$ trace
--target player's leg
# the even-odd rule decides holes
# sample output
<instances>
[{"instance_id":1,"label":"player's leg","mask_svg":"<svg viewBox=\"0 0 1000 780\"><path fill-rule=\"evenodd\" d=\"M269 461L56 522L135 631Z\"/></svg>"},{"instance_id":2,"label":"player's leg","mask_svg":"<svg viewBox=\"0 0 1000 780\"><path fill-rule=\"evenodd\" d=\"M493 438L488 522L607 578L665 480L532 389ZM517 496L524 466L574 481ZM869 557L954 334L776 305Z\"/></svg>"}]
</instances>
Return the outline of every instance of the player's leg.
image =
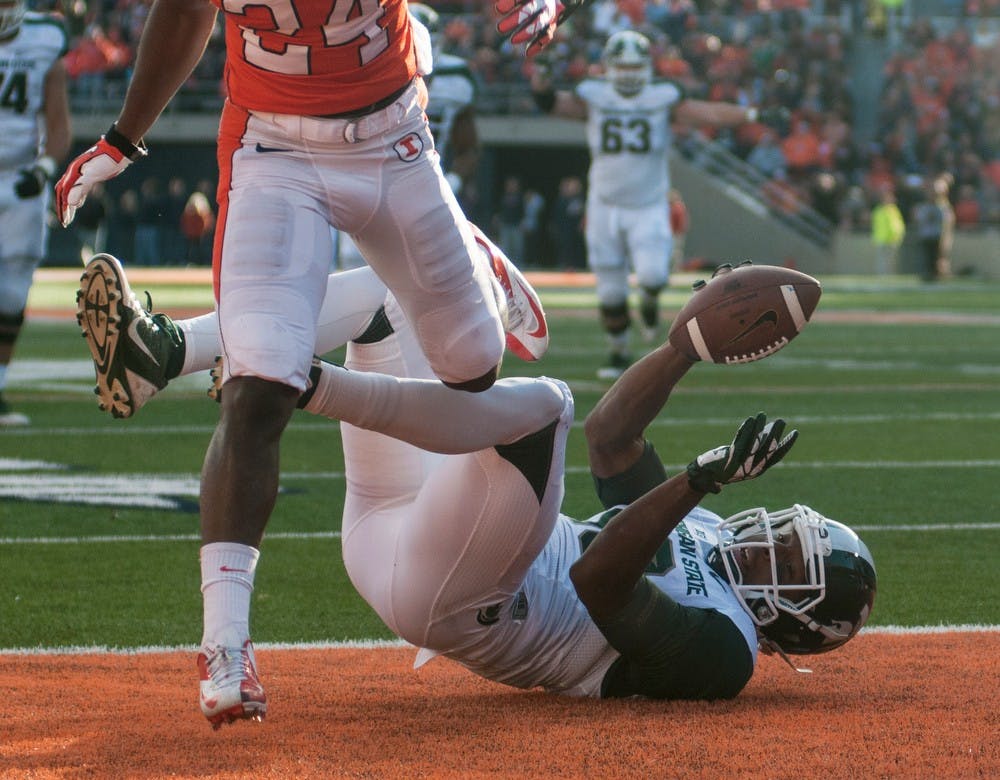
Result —
<instances>
[{"instance_id":1,"label":"player's leg","mask_svg":"<svg viewBox=\"0 0 1000 780\"><path fill-rule=\"evenodd\" d=\"M7 372L23 325L25 308L35 268L39 265L45 236L46 198L17 199L11 186L9 192L0 195L0 279L0 427L22 426L31 423L27 416L10 408L3 395L7 385Z\"/></svg>"},{"instance_id":2,"label":"player's leg","mask_svg":"<svg viewBox=\"0 0 1000 780\"><path fill-rule=\"evenodd\" d=\"M622 217L626 226L625 235L639 290L639 308L643 340L647 343L659 341L660 308L659 303L660 292L668 284L670 263L673 247L668 210L656 204L643 208L623 210Z\"/></svg>"},{"instance_id":3,"label":"player's leg","mask_svg":"<svg viewBox=\"0 0 1000 780\"><path fill-rule=\"evenodd\" d=\"M381 433L436 453L467 453L499 444L508 444L537 429L549 413L530 404L515 403L517 387L535 381L521 378L508 378L497 383L498 391L480 394L456 393L436 380L408 322L391 293L384 306L385 321L381 335L376 334L376 325L363 335L364 344L354 342L349 345L350 359L346 367L323 362L304 409L310 412Z\"/></svg>"},{"instance_id":4,"label":"player's leg","mask_svg":"<svg viewBox=\"0 0 1000 780\"><path fill-rule=\"evenodd\" d=\"M504 323L509 297L477 250L475 238L441 170L436 155L426 154L433 147L421 108L415 105L402 123L387 134L357 144L356 155L331 173L330 188L364 187L364 177L377 176L371 195L378 203L374 210L365 206L363 221L347 225L360 250L396 297L413 326L429 362L438 378L451 386L474 391L485 389L495 381L505 345ZM358 215L348 207L346 215L335 217L349 223ZM353 165L360 166L354 177Z\"/></svg>"},{"instance_id":5,"label":"player's leg","mask_svg":"<svg viewBox=\"0 0 1000 780\"><path fill-rule=\"evenodd\" d=\"M504 330L491 271L484 263L477 261L476 242L446 183L433 175L429 165L422 165L409 175L388 183L384 205L356 238L364 255L394 293L415 326L431 366L442 381L463 389L482 390L495 382L504 347Z\"/></svg>"},{"instance_id":6,"label":"player's leg","mask_svg":"<svg viewBox=\"0 0 1000 780\"><path fill-rule=\"evenodd\" d=\"M200 551L204 621L200 658L202 713L215 725L241 718L260 719L266 711L266 698L255 669L249 631L249 613L260 542L277 498L280 438L307 382L316 340L316 324L323 301L332 250L329 226L322 212L322 188L315 183L314 166L306 156L258 154L241 136L245 127L274 146L282 142L281 136L271 137L256 119L230 124L233 115L224 113L218 156L223 180L214 268L223 359L223 387L219 421L208 447L202 470L200 501L202 547Z\"/></svg>"},{"instance_id":7,"label":"player's leg","mask_svg":"<svg viewBox=\"0 0 1000 780\"><path fill-rule=\"evenodd\" d=\"M130 417L174 377L211 369L222 352L216 311L195 317L175 320L163 313L149 313L130 289L124 267L113 256L101 254L92 258L87 265L78 294L78 319L94 358L101 406L117 417ZM316 353L321 354L344 344L362 331L384 298L385 287L372 270L367 267L328 276L326 293L317 324Z\"/></svg>"},{"instance_id":8,"label":"player's leg","mask_svg":"<svg viewBox=\"0 0 1000 780\"><path fill-rule=\"evenodd\" d=\"M628 274L629 270L625 247L621 237L620 210L591 200L588 204L588 216L585 233L587 249L588 266L594 274L601 326L607 335L609 354L606 364L598 370L598 377L604 379L616 379L631 362L629 343L631 321L628 302L629 286Z\"/></svg>"}]
</instances>

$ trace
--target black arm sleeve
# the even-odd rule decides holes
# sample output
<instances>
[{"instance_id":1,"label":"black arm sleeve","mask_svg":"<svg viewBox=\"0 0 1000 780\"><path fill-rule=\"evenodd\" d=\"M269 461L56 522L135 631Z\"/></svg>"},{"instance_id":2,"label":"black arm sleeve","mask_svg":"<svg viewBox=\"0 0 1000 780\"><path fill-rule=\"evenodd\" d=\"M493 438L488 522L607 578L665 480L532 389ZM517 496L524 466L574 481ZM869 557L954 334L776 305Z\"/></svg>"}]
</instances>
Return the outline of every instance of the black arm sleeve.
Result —
<instances>
[{"instance_id":1,"label":"black arm sleeve","mask_svg":"<svg viewBox=\"0 0 1000 780\"><path fill-rule=\"evenodd\" d=\"M605 478L592 477L598 497L605 508L630 504L660 484L666 481L667 475L662 463L651 443L646 441L644 452L636 462L627 470L611 477Z\"/></svg>"},{"instance_id":2,"label":"black arm sleeve","mask_svg":"<svg viewBox=\"0 0 1000 780\"><path fill-rule=\"evenodd\" d=\"M685 607L676 602L642 577L629 602L614 619L597 625L612 646L622 654L603 677L601 696L605 698L640 696L657 699L720 699L736 697L753 674L753 656L740 630L729 618L714 610Z\"/></svg>"}]
</instances>

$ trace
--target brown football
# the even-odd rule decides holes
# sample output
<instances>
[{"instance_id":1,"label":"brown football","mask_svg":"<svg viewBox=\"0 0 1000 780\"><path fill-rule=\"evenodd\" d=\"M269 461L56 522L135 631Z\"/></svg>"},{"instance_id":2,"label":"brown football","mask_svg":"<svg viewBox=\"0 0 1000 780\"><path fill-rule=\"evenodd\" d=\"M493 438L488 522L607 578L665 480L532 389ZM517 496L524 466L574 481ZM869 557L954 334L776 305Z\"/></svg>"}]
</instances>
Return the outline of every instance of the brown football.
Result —
<instances>
[{"instance_id":1,"label":"brown football","mask_svg":"<svg viewBox=\"0 0 1000 780\"><path fill-rule=\"evenodd\" d=\"M783 267L745 263L734 267L728 264L720 266L710 280L695 282L692 296L674 319L669 332L669 342L690 359L728 364L753 362L777 352L799 334L813 314L821 296L821 286L816 279L806 274Z\"/></svg>"}]
</instances>

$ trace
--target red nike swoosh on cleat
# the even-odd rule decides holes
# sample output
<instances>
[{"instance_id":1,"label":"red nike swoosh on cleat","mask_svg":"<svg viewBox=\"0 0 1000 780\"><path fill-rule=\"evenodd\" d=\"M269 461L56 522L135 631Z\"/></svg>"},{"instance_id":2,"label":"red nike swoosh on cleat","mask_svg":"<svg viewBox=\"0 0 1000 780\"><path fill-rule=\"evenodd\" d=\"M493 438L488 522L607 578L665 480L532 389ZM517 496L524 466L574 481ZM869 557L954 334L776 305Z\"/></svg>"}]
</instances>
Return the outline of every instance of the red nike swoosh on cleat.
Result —
<instances>
[{"instance_id":1,"label":"red nike swoosh on cleat","mask_svg":"<svg viewBox=\"0 0 1000 780\"><path fill-rule=\"evenodd\" d=\"M526 295L532 312L537 324L537 328L527 334L533 337L544 337L547 331L544 314L538 306L531 292L519 281L517 282Z\"/></svg>"},{"instance_id":2,"label":"red nike swoosh on cleat","mask_svg":"<svg viewBox=\"0 0 1000 780\"><path fill-rule=\"evenodd\" d=\"M217 699L207 699L202 696L202 702L205 707L209 709L213 709L217 705L218 701Z\"/></svg>"},{"instance_id":3,"label":"red nike swoosh on cleat","mask_svg":"<svg viewBox=\"0 0 1000 780\"><path fill-rule=\"evenodd\" d=\"M237 568L232 568L224 565L220 566L219 570L225 572L230 572L249 573L249 571L245 569Z\"/></svg>"}]
</instances>

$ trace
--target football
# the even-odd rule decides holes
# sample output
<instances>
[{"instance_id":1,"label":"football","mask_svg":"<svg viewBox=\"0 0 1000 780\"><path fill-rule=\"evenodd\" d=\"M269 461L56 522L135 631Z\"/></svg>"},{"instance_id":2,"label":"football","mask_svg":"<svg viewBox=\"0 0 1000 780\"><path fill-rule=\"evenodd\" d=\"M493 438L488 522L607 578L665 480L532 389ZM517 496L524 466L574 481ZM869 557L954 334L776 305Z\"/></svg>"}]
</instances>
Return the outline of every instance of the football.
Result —
<instances>
[{"instance_id":1,"label":"football","mask_svg":"<svg viewBox=\"0 0 1000 780\"><path fill-rule=\"evenodd\" d=\"M778 266L756 265L747 262L734 267L728 264L719 266L709 281L700 280L693 285L694 292L673 321L668 336L669 343L690 359L727 364L746 363L762 359L780 350L801 332L815 310L821 295L821 286L815 278L798 271Z\"/></svg>"}]
</instances>

